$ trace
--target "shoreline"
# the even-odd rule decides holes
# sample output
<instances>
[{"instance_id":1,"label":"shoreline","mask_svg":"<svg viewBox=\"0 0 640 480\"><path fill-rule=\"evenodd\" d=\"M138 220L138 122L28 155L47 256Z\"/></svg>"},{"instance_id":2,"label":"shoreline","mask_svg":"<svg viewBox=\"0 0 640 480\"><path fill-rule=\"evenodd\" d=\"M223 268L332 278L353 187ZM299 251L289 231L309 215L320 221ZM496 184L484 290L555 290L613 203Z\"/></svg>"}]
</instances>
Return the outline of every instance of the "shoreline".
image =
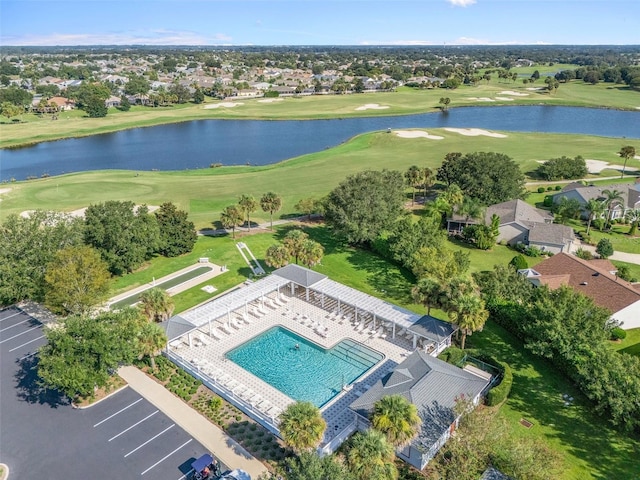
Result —
<instances>
[{"instance_id":1,"label":"shoreline","mask_svg":"<svg viewBox=\"0 0 640 480\"><path fill-rule=\"evenodd\" d=\"M395 113L384 110L373 109L363 110L364 114L356 112L330 116L331 114L311 116L292 116L284 118L263 117L257 116L237 117L226 115L211 117L202 116L192 113L183 117L163 117L148 119L149 123L142 123L138 125L132 125L124 124L108 126L99 131L81 131L70 134L62 134L58 135L52 134L50 138L26 140L15 143L10 139L6 140L7 145L0 146L0 151L27 148L43 143L82 138L99 135L116 133L122 131L195 121L218 120L253 121L300 121L333 120L361 118L399 117L440 113L445 114L453 110L476 107L490 107L488 108L542 106L580 108L636 112L639 110L633 107L623 108L608 106L573 105L567 103L553 104L542 102L534 103L515 98L513 102L490 104L482 102L468 103L448 107L445 111L438 107L428 107L427 110L407 113ZM201 109L211 111L206 105L214 105L214 103L205 103Z\"/></svg>"}]
</instances>

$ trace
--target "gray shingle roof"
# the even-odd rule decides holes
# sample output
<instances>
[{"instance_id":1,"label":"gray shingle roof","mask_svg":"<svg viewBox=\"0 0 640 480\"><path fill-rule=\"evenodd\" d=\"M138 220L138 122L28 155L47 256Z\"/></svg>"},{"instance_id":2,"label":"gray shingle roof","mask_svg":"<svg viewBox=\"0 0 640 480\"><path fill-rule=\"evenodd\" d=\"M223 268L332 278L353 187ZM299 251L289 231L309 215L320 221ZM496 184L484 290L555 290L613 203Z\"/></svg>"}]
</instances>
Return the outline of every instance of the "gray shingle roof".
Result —
<instances>
[{"instance_id":1,"label":"gray shingle roof","mask_svg":"<svg viewBox=\"0 0 640 480\"><path fill-rule=\"evenodd\" d=\"M193 324L179 315L176 315L163 322L158 325L165 330L167 337L169 342L195 329L196 325Z\"/></svg>"},{"instance_id":2,"label":"gray shingle roof","mask_svg":"<svg viewBox=\"0 0 640 480\"><path fill-rule=\"evenodd\" d=\"M304 287L312 287L313 285L326 278L327 276L298 265L290 264L274 271L273 274L284 278Z\"/></svg>"},{"instance_id":3,"label":"gray shingle roof","mask_svg":"<svg viewBox=\"0 0 640 480\"><path fill-rule=\"evenodd\" d=\"M618 190L623 198L624 204L626 207L629 203L629 189L633 186L628 184L615 184L600 186L595 185L585 186L574 182L565 187L562 191L553 196L555 202L560 200L566 192L573 191L582 198L584 203L586 203L591 199L602 200L606 199L606 195L602 194L603 190L610 190L608 191Z\"/></svg>"},{"instance_id":4,"label":"gray shingle roof","mask_svg":"<svg viewBox=\"0 0 640 480\"><path fill-rule=\"evenodd\" d=\"M529 242L538 243L547 243L555 245L563 245L567 243L567 241L575 239L574 232L572 228L565 225L557 224L533 223L526 222L529 229L528 238Z\"/></svg>"},{"instance_id":5,"label":"gray shingle roof","mask_svg":"<svg viewBox=\"0 0 640 480\"><path fill-rule=\"evenodd\" d=\"M451 424L455 419L454 407L457 399L463 396L472 399L486 387L488 381L422 352L417 350L391 372L385 376L351 404L350 408L364 418L368 418L376 401L387 395L401 394L416 406L423 421L422 426L417 438L413 443L419 447L430 448Z\"/></svg>"},{"instance_id":6,"label":"gray shingle roof","mask_svg":"<svg viewBox=\"0 0 640 480\"><path fill-rule=\"evenodd\" d=\"M536 208L519 199L509 201L489 206L487 209L485 217L487 224L489 224L494 214L500 216L500 225L515 222L521 223L526 222L544 223L553 220L553 216L550 212Z\"/></svg>"},{"instance_id":7,"label":"gray shingle roof","mask_svg":"<svg viewBox=\"0 0 640 480\"><path fill-rule=\"evenodd\" d=\"M452 335L456 329L452 324L435 318L428 315L425 315L407 329L410 331L420 336L439 343Z\"/></svg>"},{"instance_id":8,"label":"gray shingle roof","mask_svg":"<svg viewBox=\"0 0 640 480\"><path fill-rule=\"evenodd\" d=\"M480 478L480 480L512 480L512 478L506 475L493 467L488 467Z\"/></svg>"}]
</instances>

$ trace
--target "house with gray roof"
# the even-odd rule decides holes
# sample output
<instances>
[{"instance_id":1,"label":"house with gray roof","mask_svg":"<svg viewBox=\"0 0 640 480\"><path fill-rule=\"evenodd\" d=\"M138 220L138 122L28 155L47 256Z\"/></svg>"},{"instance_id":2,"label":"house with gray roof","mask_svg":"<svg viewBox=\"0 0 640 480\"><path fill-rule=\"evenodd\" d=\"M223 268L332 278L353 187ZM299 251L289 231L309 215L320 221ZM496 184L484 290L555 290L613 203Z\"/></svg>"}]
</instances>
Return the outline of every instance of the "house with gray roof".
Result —
<instances>
[{"instance_id":1,"label":"house with gray roof","mask_svg":"<svg viewBox=\"0 0 640 480\"><path fill-rule=\"evenodd\" d=\"M553 223L553 216L551 212L534 207L519 199L488 206L483 220L486 225L490 224L494 214L500 219L498 229L499 233L496 240L500 242L504 241L510 245L522 243L528 246L535 246L550 253L571 252L575 238L573 230L569 227ZM447 227L449 235L460 235L466 226L480 223L479 221L459 214L455 214L447 220Z\"/></svg>"},{"instance_id":2,"label":"house with gray roof","mask_svg":"<svg viewBox=\"0 0 640 480\"><path fill-rule=\"evenodd\" d=\"M482 395L490 384L490 380L442 361L418 349L354 401L349 407L356 415L358 429L365 429L370 427L370 417L375 403L384 396L399 394L415 405L422 420L422 424L416 438L407 446L396 452L398 456L416 468L422 470L444 444L457 427L461 414L456 411L456 404L462 399L468 399L476 406Z\"/></svg>"},{"instance_id":3,"label":"house with gray roof","mask_svg":"<svg viewBox=\"0 0 640 480\"><path fill-rule=\"evenodd\" d=\"M584 185L578 182L574 182L567 185L558 193L553 196L553 202L557 203L564 197L577 200L581 206L586 205L588 201L593 199L600 202L606 202L607 196L605 190L611 191L618 190L623 200L614 204L611 213L611 219L623 218L627 211L634 209L640 209L640 179L633 184L590 185ZM584 219L588 218L588 213L584 209L581 214Z\"/></svg>"}]
</instances>

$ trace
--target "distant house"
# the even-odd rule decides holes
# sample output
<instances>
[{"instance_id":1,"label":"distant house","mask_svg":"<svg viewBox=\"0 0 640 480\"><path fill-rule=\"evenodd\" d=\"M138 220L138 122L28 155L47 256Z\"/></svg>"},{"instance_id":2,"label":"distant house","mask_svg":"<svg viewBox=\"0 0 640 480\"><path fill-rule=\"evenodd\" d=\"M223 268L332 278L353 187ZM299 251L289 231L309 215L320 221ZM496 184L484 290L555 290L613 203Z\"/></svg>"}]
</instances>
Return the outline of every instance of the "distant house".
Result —
<instances>
[{"instance_id":1,"label":"distant house","mask_svg":"<svg viewBox=\"0 0 640 480\"><path fill-rule=\"evenodd\" d=\"M581 206L586 205L589 200L594 199L601 202L605 201L607 197L603 191L607 190L611 191L616 190L620 192L623 199L622 203L614 205L612 209L611 218L622 218L629 209L640 209L640 179L634 184L615 184L603 186L590 185L586 186L578 182L574 182L567 185L558 193L553 196L553 202L557 203L564 197L577 200ZM588 214L585 210L581 215L586 219Z\"/></svg>"},{"instance_id":2,"label":"distant house","mask_svg":"<svg viewBox=\"0 0 640 480\"><path fill-rule=\"evenodd\" d=\"M499 224L497 242L503 241L511 245L522 243L528 246L535 246L544 251L553 253L570 252L575 238L573 230L569 227L553 223L553 214L547 211L536 208L521 200L517 199L490 206L486 210L484 222L489 225L494 214L500 218ZM466 226L480 223L477 220L455 214L446 221L449 235L459 235Z\"/></svg>"},{"instance_id":3,"label":"distant house","mask_svg":"<svg viewBox=\"0 0 640 480\"><path fill-rule=\"evenodd\" d=\"M296 93L296 89L295 87L287 86L272 86L269 91L276 91L282 96L290 96L295 94Z\"/></svg>"},{"instance_id":4,"label":"distant house","mask_svg":"<svg viewBox=\"0 0 640 480\"><path fill-rule=\"evenodd\" d=\"M105 106L108 108L115 107L119 107L121 103L121 101L120 97L112 96L109 97L109 98L105 100Z\"/></svg>"},{"instance_id":5,"label":"distant house","mask_svg":"<svg viewBox=\"0 0 640 480\"><path fill-rule=\"evenodd\" d=\"M75 101L62 97L53 97L48 100L49 104L53 104L57 105L58 109L61 111L66 111L74 109L76 105Z\"/></svg>"},{"instance_id":6,"label":"distant house","mask_svg":"<svg viewBox=\"0 0 640 480\"><path fill-rule=\"evenodd\" d=\"M549 258L539 263L533 269L529 269L519 272L536 286L545 285L552 289L558 288L564 284L589 297L598 305L608 309L612 312L611 319L622 323L621 327L625 329L640 328L640 285L634 285L618 277L616 267L607 260L584 260L572 255L563 253Z\"/></svg>"},{"instance_id":7,"label":"distant house","mask_svg":"<svg viewBox=\"0 0 640 480\"><path fill-rule=\"evenodd\" d=\"M422 470L444 444L455 430L461 415L456 410L456 403L461 399L466 399L477 405L483 393L489 385L489 378L480 376L447 363L417 349L390 372L350 404L350 409L355 412L359 430L370 427L370 417L375 403L384 396L400 394L416 406L423 423L417 436L408 446L397 452L398 456L416 468Z\"/></svg>"}]
</instances>

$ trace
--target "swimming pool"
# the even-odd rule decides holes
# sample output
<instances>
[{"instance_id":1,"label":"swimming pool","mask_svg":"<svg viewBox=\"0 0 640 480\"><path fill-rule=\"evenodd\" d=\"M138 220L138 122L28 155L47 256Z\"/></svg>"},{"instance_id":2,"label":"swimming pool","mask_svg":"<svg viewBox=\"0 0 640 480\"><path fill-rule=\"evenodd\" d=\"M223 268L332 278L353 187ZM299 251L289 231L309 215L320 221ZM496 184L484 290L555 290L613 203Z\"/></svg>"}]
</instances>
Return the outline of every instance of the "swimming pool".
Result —
<instances>
[{"instance_id":1,"label":"swimming pool","mask_svg":"<svg viewBox=\"0 0 640 480\"><path fill-rule=\"evenodd\" d=\"M358 342L348 339L343 340L327 351L306 339L282 327L274 327L244 344L228 352L226 357L248 371L295 400L309 401L320 408L339 393L344 385L350 384L385 357L381 354Z\"/></svg>"}]
</instances>

